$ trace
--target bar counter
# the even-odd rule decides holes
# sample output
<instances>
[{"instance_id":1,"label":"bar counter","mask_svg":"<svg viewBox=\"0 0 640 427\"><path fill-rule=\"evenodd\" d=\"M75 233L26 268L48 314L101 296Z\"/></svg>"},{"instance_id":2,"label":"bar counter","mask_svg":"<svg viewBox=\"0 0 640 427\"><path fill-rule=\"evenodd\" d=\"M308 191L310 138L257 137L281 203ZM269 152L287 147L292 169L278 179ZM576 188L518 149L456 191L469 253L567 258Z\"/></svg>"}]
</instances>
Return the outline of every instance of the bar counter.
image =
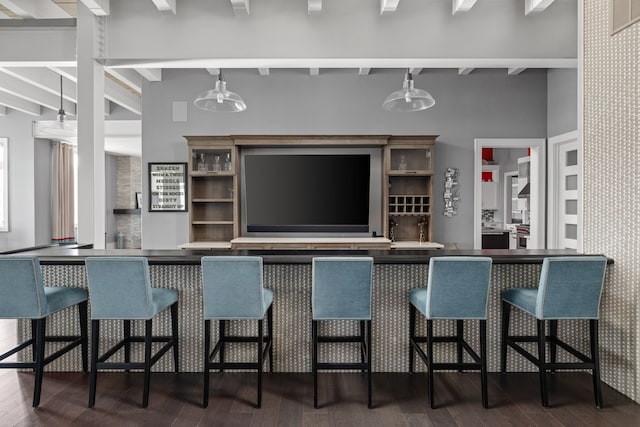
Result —
<instances>
[{"instance_id":1,"label":"bar counter","mask_svg":"<svg viewBox=\"0 0 640 427\"><path fill-rule=\"evenodd\" d=\"M176 250L102 250L50 247L21 253L38 256L41 262L45 285L87 287L84 258L88 256L145 256L149 258L152 286L177 289L179 293L180 370L184 372L198 372L202 370L203 330L200 258L206 255L245 255L262 256L264 261L264 285L274 291L274 371L279 372L308 372L311 368L311 259L315 256L370 256L374 258L373 298L373 370L379 372L406 372L408 368L408 328L409 308L407 294L411 288L426 286L429 257L434 256L488 256L493 259L487 325L487 358L489 371L499 371L500 317L500 292L511 287L537 287L543 257L577 255L573 250L317 250L313 251L279 250L222 250L218 251ZM559 337L584 352L588 352L588 324L581 321L559 321ZM342 346L321 346L320 360L342 362L359 359L358 348L354 345L353 349ZM68 325L77 325L75 310L54 314L48 323L49 331L68 334ZM80 351L75 351L49 365L48 369L54 371L81 371ZM101 346L112 345L122 337L122 322L107 321L101 335ZM516 311L512 315L511 332L522 335L535 332L535 322ZM246 361L254 358L255 346L240 344L228 350L227 361ZM340 335L355 333L356 322L335 321L322 329L322 333ZM509 350L508 371L533 371L533 365ZM455 344L439 344L434 351L436 361L455 360ZM477 321L465 321L466 337L471 346L478 349ZM254 333L255 323L231 322L228 331L235 334ZM435 321L435 335L454 334L455 321ZM169 313L162 313L154 322L154 331L166 335L169 330ZM173 371L172 358L165 355L153 368L158 371ZM18 324L19 340L30 334L30 323L21 320ZM133 333L142 333L143 322L133 322ZM141 346L135 346L131 357L142 358ZM421 322L417 332L424 335L426 322ZM564 361L564 352L559 352L559 361Z\"/></svg>"}]
</instances>

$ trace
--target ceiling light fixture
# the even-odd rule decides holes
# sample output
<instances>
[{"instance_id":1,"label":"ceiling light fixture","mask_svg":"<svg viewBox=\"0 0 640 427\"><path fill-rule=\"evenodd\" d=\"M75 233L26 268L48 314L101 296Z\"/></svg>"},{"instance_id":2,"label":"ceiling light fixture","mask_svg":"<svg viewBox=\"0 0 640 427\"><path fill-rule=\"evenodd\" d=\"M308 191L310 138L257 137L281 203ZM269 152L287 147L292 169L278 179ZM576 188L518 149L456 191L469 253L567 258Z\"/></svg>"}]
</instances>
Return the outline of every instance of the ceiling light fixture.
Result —
<instances>
[{"instance_id":1,"label":"ceiling light fixture","mask_svg":"<svg viewBox=\"0 0 640 427\"><path fill-rule=\"evenodd\" d=\"M53 139L75 142L77 138L77 121L68 121L63 105L63 78L61 74L60 79L60 107L55 121L40 121L34 122L34 136L42 138Z\"/></svg>"},{"instance_id":2,"label":"ceiling light fixture","mask_svg":"<svg viewBox=\"0 0 640 427\"><path fill-rule=\"evenodd\" d=\"M386 110L400 112L409 112L425 110L431 107L435 104L434 98L426 91L414 88L414 83L411 72L407 69L402 89L391 93L385 100L382 106Z\"/></svg>"},{"instance_id":3,"label":"ceiling light fixture","mask_svg":"<svg viewBox=\"0 0 640 427\"><path fill-rule=\"evenodd\" d=\"M215 88L204 92L198 95L194 102L194 105L199 108L204 110L216 112L241 112L246 110L247 106L240 96L226 89L226 82L223 78L222 74L222 70L220 70L215 86Z\"/></svg>"},{"instance_id":4,"label":"ceiling light fixture","mask_svg":"<svg viewBox=\"0 0 640 427\"><path fill-rule=\"evenodd\" d=\"M59 108L58 114L56 118L56 123L59 129L64 129L66 125L66 114L63 107L63 77L64 76L60 75L60 110Z\"/></svg>"}]
</instances>

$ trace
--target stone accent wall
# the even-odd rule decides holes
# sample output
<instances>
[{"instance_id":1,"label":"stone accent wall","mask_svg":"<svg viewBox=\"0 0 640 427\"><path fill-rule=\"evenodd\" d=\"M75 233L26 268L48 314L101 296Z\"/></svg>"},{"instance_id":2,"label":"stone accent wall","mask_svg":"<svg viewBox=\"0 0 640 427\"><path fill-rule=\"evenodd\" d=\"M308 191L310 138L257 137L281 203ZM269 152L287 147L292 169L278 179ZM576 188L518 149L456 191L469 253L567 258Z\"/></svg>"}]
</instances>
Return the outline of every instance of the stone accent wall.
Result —
<instances>
[{"instance_id":1,"label":"stone accent wall","mask_svg":"<svg viewBox=\"0 0 640 427\"><path fill-rule=\"evenodd\" d=\"M603 373L602 377L605 382L640 403L640 330L639 326L640 250L640 228L637 223L640 209L640 24L637 23L611 36L610 0L584 0L584 123L583 136L584 158L584 253L602 253L615 260L615 264L609 268L601 305L600 340Z\"/></svg>"},{"instance_id":2,"label":"stone accent wall","mask_svg":"<svg viewBox=\"0 0 640 427\"><path fill-rule=\"evenodd\" d=\"M141 161L140 157L118 156L116 162L116 206L119 208L136 208L136 192L141 192L142 179L141 172ZM130 249L141 248L141 214L120 214L116 216L116 231L125 233L125 248Z\"/></svg>"}]
</instances>

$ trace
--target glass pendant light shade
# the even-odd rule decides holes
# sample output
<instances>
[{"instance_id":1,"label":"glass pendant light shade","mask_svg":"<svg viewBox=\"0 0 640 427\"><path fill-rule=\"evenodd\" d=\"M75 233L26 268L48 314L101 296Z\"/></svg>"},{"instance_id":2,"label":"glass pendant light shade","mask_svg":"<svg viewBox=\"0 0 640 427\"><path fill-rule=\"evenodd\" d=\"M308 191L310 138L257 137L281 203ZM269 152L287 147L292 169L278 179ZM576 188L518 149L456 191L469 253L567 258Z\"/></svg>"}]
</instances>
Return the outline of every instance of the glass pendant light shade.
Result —
<instances>
[{"instance_id":1,"label":"glass pendant light shade","mask_svg":"<svg viewBox=\"0 0 640 427\"><path fill-rule=\"evenodd\" d=\"M403 84L403 88L390 94L385 100L383 104L383 108L388 111L405 112L421 111L432 107L435 103L434 98L426 91L414 88L414 82L411 73L407 70Z\"/></svg>"},{"instance_id":2,"label":"glass pendant light shade","mask_svg":"<svg viewBox=\"0 0 640 427\"><path fill-rule=\"evenodd\" d=\"M226 82L222 76L222 71L220 71L215 86L215 88L204 92L198 95L194 102L194 105L199 108L204 110L216 112L241 112L246 110L247 106L240 96L226 89Z\"/></svg>"},{"instance_id":3,"label":"glass pendant light shade","mask_svg":"<svg viewBox=\"0 0 640 427\"><path fill-rule=\"evenodd\" d=\"M34 136L51 139L71 140L75 140L77 136L77 121L68 121L63 105L63 77L60 75L60 108L55 121L37 121L35 127Z\"/></svg>"}]
</instances>

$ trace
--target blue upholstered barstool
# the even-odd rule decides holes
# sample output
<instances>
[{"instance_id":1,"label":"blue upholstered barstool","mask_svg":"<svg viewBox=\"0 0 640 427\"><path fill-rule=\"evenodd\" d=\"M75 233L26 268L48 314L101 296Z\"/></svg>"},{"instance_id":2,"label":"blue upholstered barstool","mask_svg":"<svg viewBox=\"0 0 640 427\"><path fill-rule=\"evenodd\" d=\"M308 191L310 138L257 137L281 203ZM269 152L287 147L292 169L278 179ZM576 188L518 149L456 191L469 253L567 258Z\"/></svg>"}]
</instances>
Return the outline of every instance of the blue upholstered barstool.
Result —
<instances>
[{"instance_id":1,"label":"blue upholstered barstool","mask_svg":"<svg viewBox=\"0 0 640 427\"><path fill-rule=\"evenodd\" d=\"M87 354L88 350L87 331L87 291L80 288L44 286L39 260L34 256L2 256L0 260L0 319L30 319L32 337L0 356L0 361L30 346L32 350L32 362L0 362L0 368L34 369L35 375L35 382L33 398L33 406L38 407L40 400L44 367L48 364L77 346L81 344L83 372L87 372ZM58 336L46 336L46 317L52 314L75 305L78 305L80 335ZM45 357L45 342L65 342L69 343L54 353Z\"/></svg>"},{"instance_id":2,"label":"blue upholstered barstool","mask_svg":"<svg viewBox=\"0 0 640 427\"><path fill-rule=\"evenodd\" d=\"M409 373L414 371L414 349L428 367L428 390L431 408L434 408L434 370L481 370L482 406L488 408L486 354L486 325L488 296L492 259L487 257L431 257L429 265L427 287L414 289L409 292L410 310L410 326ZM453 342L457 344L457 363L435 363L433 359L433 346L434 342ZM480 356L464 341L464 320L479 320ZM433 321L437 319L456 319L457 336L433 336ZM416 336L416 309L427 318L427 336ZM463 349L472 357L473 363L463 363ZM427 353L420 347L420 343L426 343Z\"/></svg>"},{"instance_id":3,"label":"blue upholstered barstool","mask_svg":"<svg viewBox=\"0 0 640 427\"><path fill-rule=\"evenodd\" d=\"M178 326L178 291L170 289L152 288L147 257L87 257L85 261L89 288L92 330L91 347L91 369L89 407L93 407L95 403L97 375L98 370L117 370L144 369L143 408L148 406L151 366L173 347L175 372L179 371ZM100 320L124 320L124 338L100 356L99 354ZM159 313L170 306L171 313L172 336L152 336L152 319ZM144 362L130 362L131 343L144 343ZM145 336L131 336L131 320L145 320ZM107 362L115 353L124 348L124 362ZM165 343L156 353L152 355L152 345L155 341Z\"/></svg>"},{"instance_id":4,"label":"blue upholstered barstool","mask_svg":"<svg viewBox=\"0 0 640 427\"><path fill-rule=\"evenodd\" d=\"M592 371L596 407L602 407L602 402L598 345L598 329L599 307L607 260L602 256L575 256L544 258L538 288L517 288L502 291L502 331L501 354L501 372L506 372L506 364L507 346L511 347L537 366L539 370L541 398L543 407L548 407L547 372L562 369L586 369ZM558 320L588 319L590 327L590 358L557 338ZM510 336L508 332L511 307L513 306L537 318L537 336ZM557 345L581 361L576 363L556 363ZM538 346L538 354L537 358L518 344L523 342L535 342ZM550 361L546 362L546 346L548 342ZM546 335L546 324L549 320L549 335Z\"/></svg>"},{"instance_id":5,"label":"blue upholstered barstool","mask_svg":"<svg viewBox=\"0 0 640 427\"><path fill-rule=\"evenodd\" d=\"M263 263L261 257L207 256L201 258L203 289L203 305L205 325L204 368L204 387L203 406L207 408L209 399L209 370L214 369L257 369L257 408L261 407L263 365L268 354L269 360L269 369L273 372L273 316L272 312L273 292L263 287ZM245 343L248 342L257 343L257 362L225 362L225 347L227 343ZM258 336L231 336L226 334L226 323L230 320L258 320ZM219 332L218 341L211 352L211 320L219 320ZM267 336L264 336L264 328L263 321L266 313L267 319ZM213 362L218 354L220 362Z\"/></svg>"},{"instance_id":6,"label":"blue upholstered barstool","mask_svg":"<svg viewBox=\"0 0 640 427\"><path fill-rule=\"evenodd\" d=\"M367 400L368 408L372 408L371 363L371 309L373 258L367 257L318 257L312 259L312 334L313 342L312 367L314 382L314 408L318 407L317 391L318 375L318 370L347 370L356 369L367 372ZM360 344L361 361L357 363L318 363L318 343L353 342ZM319 336L318 331L318 322L327 320L359 320L360 334L356 336Z\"/></svg>"}]
</instances>

